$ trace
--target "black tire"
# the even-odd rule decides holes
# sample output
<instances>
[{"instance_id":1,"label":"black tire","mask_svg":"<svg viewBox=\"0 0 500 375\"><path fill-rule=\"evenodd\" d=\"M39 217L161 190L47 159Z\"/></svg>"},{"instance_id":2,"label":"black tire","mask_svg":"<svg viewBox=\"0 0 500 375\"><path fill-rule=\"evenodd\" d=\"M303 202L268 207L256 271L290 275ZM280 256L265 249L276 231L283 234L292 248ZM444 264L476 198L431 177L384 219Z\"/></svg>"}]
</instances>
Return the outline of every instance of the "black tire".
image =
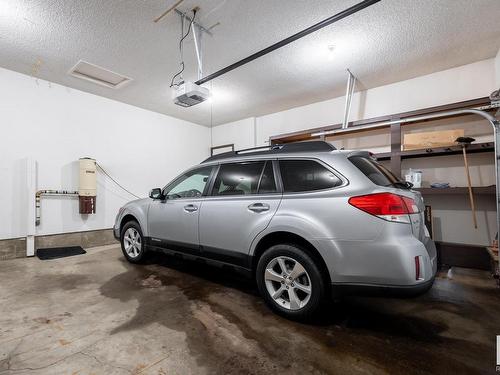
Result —
<instances>
[{"instance_id":1,"label":"black tire","mask_svg":"<svg viewBox=\"0 0 500 375\"><path fill-rule=\"evenodd\" d=\"M260 258L256 270L256 280L261 295L268 306L277 313L287 318L295 320L306 320L314 316L320 309L325 299L326 287L325 280L320 268L314 260L305 250L298 246L293 244L279 244L271 247L264 252ZM284 307L270 295L265 282L265 274L266 268L271 261L280 256L289 258L301 264L309 276L311 293L308 301L304 306L294 310ZM275 287L280 285L276 282ZM288 295L286 290L285 299Z\"/></svg>"},{"instance_id":2,"label":"black tire","mask_svg":"<svg viewBox=\"0 0 500 375\"><path fill-rule=\"evenodd\" d=\"M121 248L124 255L128 262L136 264L142 263L146 260L147 256L146 247L144 241L144 237L140 226L138 222L134 221L128 221L123 227L120 234L120 238ZM135 256L131 256L126 250L125 239L125 235L130 228L135 230L140 238L140 248L138 254Z\"/></svg>"}]
</instances>

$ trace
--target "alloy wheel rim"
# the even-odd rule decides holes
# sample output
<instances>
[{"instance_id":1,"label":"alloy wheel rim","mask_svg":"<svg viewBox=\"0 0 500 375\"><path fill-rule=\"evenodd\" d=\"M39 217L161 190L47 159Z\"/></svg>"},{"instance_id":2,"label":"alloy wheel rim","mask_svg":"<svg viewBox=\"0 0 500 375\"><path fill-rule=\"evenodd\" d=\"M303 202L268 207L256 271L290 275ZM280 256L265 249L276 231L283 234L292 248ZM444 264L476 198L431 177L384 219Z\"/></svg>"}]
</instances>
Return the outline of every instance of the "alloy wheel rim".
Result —
<instances>
[{"instance_id":1,"label":"alloy wheel rim","mask_svg":"<svg viewBox=\"0 0 500 375\"><path fill-rule=\"evenodd\" d=\"M140 254L141 248L141 237L138 231L134 228L128 228L124 235L123 239L125 252L126 252L128 256L132 258L136 258Z\"/></svg>"},{"instance_id":2,"label":"alloy wheel rim","mask_svg":"<svg viewBox=\"0 0 500 375\"><path fill-rule=\"evenodd\" d=\"M264 278L267 291L273 300L280 306L288 310L298 310L305 307L308 303L310 299L312 291L312 285L311 280L307 272L301 263L292 258L284 256L279 256L272 259L267 265L265 269Z\"/></svg>"}]
</instances>

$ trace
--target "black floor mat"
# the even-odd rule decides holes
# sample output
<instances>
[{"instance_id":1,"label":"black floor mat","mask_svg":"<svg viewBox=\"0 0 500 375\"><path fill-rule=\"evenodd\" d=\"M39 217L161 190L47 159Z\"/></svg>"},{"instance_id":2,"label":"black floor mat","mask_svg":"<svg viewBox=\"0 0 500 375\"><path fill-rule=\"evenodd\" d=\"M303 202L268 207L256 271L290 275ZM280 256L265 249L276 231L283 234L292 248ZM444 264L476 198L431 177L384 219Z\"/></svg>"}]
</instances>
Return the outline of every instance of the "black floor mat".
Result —
<instances>
[{"instance_id":1,"label":"black floor mat","mask_svg":"<svg viewBox=\"0 0 500 375\"><path fill-rule=\"evenodd\" d=\"M86 251L80 246L72 246L68 247L48 248L37 249L36 254L37 257L42 260L47 260L60 258L72 256L77 255L86 254Z\"/></svg>"}]
</instances>

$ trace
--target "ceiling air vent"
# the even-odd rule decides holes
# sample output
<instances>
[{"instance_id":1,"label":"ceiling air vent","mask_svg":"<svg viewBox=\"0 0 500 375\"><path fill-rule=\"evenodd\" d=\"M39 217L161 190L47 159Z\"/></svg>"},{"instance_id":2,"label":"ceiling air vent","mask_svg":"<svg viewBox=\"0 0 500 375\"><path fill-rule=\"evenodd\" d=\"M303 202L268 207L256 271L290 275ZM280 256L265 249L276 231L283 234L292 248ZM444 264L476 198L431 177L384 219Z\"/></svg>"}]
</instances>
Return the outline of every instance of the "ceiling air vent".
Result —
<instances>
[{"instance_id":1,"label":"ceiling air vent","mask_svg":"<svg viewBox=\"0 0 500 375\"><path fill-rule=\"evenodd\" d=\"M68 72L72 76L89 81L97 84L111 88L119 88L131 81L132 79L121 74L117 73L87 62L82 60L81 60Z\"/></svg>"}]
</instances>

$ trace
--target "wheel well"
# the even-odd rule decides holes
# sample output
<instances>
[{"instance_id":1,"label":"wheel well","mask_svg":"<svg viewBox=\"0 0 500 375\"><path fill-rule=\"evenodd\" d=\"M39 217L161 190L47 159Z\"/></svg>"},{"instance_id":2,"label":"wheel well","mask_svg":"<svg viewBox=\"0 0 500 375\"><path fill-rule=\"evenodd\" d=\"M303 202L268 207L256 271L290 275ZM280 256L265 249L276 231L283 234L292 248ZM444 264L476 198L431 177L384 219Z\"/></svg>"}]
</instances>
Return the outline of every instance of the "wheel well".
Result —
<instances>
[{"instance_id":1,"label":"wheel well","mask_svg":"<svg viewBox=\"0 0 500 375\"><path fill-rule=\"evenodd\" d=\"M120 225L120 234L121 236L121 232L125 224L131 221L135 221L138 222L138 221L133 215L129 214L126 214L122 219Z\"/></svg>"},{"instance_id":2,"label":"wheel well","mask_svg":"<svg viewBox=\"0 0 500 375\"><path fill-rule=\"evenodd\" d=\"M323 258L316 248L308 241L302 237L291 232L280 231L268 234L261 239L256 246L252 260L252 268L255 273L258 262L264 251L273 246L279 244L291 244L299 246L306 251L309 256L311 256L316 263L320 268L327 284L330 285L330 277L328 269Z\"/></svg>"}]
</instances>

